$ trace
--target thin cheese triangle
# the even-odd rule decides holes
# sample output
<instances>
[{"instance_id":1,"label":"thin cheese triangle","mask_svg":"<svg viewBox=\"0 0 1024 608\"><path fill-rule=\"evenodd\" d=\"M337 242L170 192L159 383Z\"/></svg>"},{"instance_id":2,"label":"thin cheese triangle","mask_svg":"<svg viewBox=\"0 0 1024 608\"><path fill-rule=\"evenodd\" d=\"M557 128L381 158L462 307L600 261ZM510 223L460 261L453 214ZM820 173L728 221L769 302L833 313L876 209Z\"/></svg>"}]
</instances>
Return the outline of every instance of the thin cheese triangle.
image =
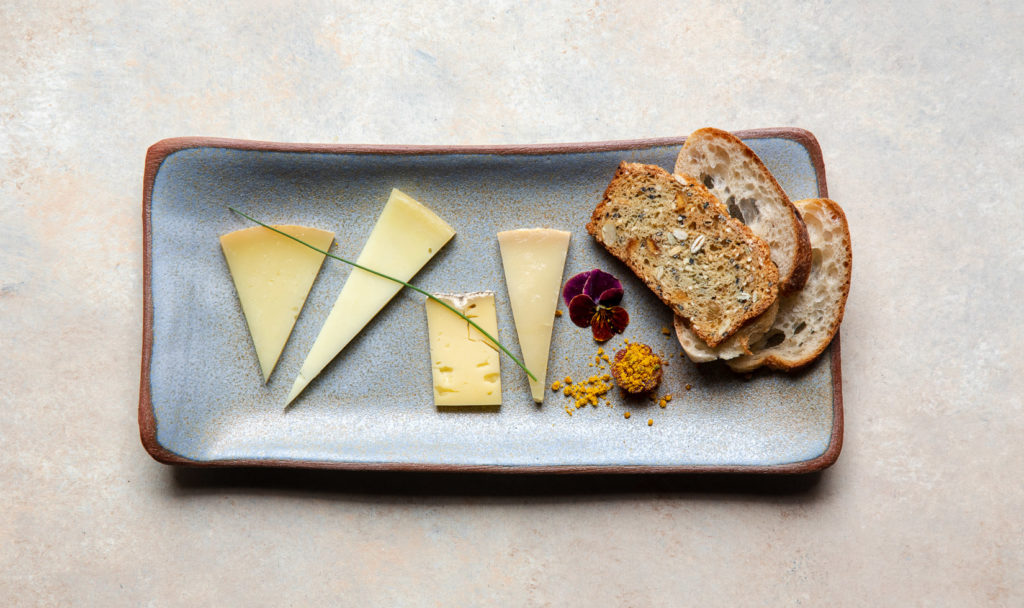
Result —
<instances>
[{"instance_id":1,"label":"thin cheese triangle","mask_svg":"<svg viewBox=\"0 0 1024 608\"><path fill-rule=\"evenodd\" d=\"M324 259L325 255L264 227L258 226L233 232L220 237L220 243L232 277L258 358L265 383L269 378L282 352ZM276 228L325 251L332 245L334 233L313 228L279 224Z\"/></svg>"},{"instance_id":2,"label":"thin cheese triangle","mask_svg":"<svg viewBox=\"0 0 1024 608\"><path fill-rule=\"evenodd\" d=\"M356 262L361 265L403 281L408 282L455 234L455 230L428 208L394 188ZM307 356L288 396L286 405L291 403L314 378L325 368L402 288L401 284L354 267Z\"/></svg>"},{"instance_id":3,"label":"thin cheese triangle","mask_svg":"<svg viewBox=\"0 0 1024 608\"><path fill-rule=\"evenodd\" d=\"M555 310L558 302L562 276L571 233L548 229L523 229L501 232L497 234L515 324L525 365L538 379L529 381L534 402L542 403L546 384L546 375Z\"/></svg>"}]
</instances>

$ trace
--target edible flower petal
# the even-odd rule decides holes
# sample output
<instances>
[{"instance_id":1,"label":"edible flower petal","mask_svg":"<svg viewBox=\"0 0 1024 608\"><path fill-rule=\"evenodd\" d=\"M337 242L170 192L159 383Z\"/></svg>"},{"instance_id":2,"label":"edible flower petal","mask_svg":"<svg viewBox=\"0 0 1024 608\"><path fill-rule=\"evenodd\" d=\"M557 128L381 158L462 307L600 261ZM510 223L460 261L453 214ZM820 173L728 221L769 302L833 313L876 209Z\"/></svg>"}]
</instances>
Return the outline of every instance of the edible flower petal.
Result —
<instances>
[{"instance_id":1,"label":"edible flower petal","mask_svg":"<svg viewBox=\"0 0 1024 608\"><path fill-rule=\"evenodd\" d=\"M563 290L563 300L567 306L576 295L584 294L588 296L595 302L599 302L607 291L617 289L621 291L622 287L620 281L610 274L599 269L594 269L574 276L567 281Z\"/></svg>"},{"instance_id":2,"label":"edible flower petal","mask_svg":"<svg viewBox=\"0 0 1024 608\"><path fill-rule=\"evenodd\" d=\"M590 275L590 272L583 272L574 276L567 281L563 289L563 300L567 306L571 306L571 300L575 297L584 293L585 287Z\"/></svg>"},{"instance_id":3,"label":"edible flower petal","mask_svg":"<svg viewBox=\"0 0 1024 608\"><path fill-rule=\"evenodd\" d=\"M617 306L621 302L624 292L620 286L603 291L597 300L597 304L603 306Z\"/></svg>"},{"instance_id":4,"label":"edible flower petal","mask_svg":"<svg viewBox=\"0 0 1024 608\"><path fill-rule=\"evenodd\" d=\"M615 306L609 308L598 306L596 308L591 321L592 332L595 340L602 342L609 340L617 333L621 333L628 325L629 319L628 314L625 309L619 306Z\"/></svg>"},{"instance_id":5,"label":"edible flower petal","mask_svg":"<svg viewBox=\"0 0 1024 608\"><path fill-rule=\"evenodd\" d=\"M570 300L568 308L570 318L574 324L580 327L590 327L596 308L594 301L587 295L582 293L577 295Z\"/></svg>"},{"instance_id":6,"label":"edible flower petal","mask_svg":"<svg viewBox=\"0 0 1024 608\"><path fill-rule=\"evenodd\" d=\"M611 338L614 334L623 332L629 323L629 316L625 309L620 306L624 293L620 282L612 275L597 269L578 274L568 280L563 290L563 299L568 307L571 321L578 326L591 328L595 340L603 342Z\"/></svg>"},{"instance_id":7,"label":"edible flower petal","mask_svg":"<svg viewBox=\"0 0 1024 608\"><path fill-rule=\"evenodd\" d=\"M616 289L621 290L623 285L612 275L595 268L589 273L590 275L583 291L594 300L598 300L601 295L606 291Z\"/></svg>"}]
</instances>

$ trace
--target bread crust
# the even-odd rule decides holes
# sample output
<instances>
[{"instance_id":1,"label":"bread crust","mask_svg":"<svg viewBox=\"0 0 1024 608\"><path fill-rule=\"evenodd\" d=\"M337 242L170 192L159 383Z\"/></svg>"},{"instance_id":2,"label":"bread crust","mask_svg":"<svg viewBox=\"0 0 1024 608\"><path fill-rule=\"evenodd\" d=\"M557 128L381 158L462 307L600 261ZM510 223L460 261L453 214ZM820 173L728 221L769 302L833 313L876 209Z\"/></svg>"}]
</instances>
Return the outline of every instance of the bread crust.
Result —
<instances>
[{"instance_id":1,"label":"bread crust","mask_svg":"<svg viewBox=\"0 0 1024 608\"><path fill-rule=\"evenodd\" d=\"M790 260L791 264L788 274L780 270L779 287L780 295L797 292L805 286L811 267L811 247L806 227L799 213L777 181L758 156L737 137L726 131L711 127L698 129L688 137L676 161L675 169L677 173L696 173L693 169L694 162L688 152L704 142L716 142L728 148L731 154L738 154L753 165L758 174L756 178L772 191L778 200L783 202L788 210L788 222L791 235L795 242L794 252ZM693 175L699 180L699 175Z\"/></svg>"},{"instance_id":2,"label":"bread crust","mask_svg":"<svg viewBox=\"0 0 1024 608\"><path fill-rule=\"evenodd\" d=\"M703 363L721 359L728 360L744 355L750 355L754 354L750 349L752 343L761 338L766 332L770 330L777 314L779 300L777 299L766 311L757 317L748 321L735 333L715 348L705 347L701 341L694 339L694 335L687 325L685 319L675 315L674 322L674 328L679 344L688 358L695 363Z\"/></svg>"},{"instance_id":3,"label":"bread crust","mask_svg":"<svg viewBox=\"0 0 1024 608\"><path fill-rule=\"evenodd\" d=\"M677 315L683 318L694 333L711 347L715 347L770 307L778 295L778 270L771 260L768 244L741 222L730 216L727 209L701 184L688 176L674 176L658 166L622 162L618 168L586 227L587 231L611 253L625 263ZM625 180L638 180L672 192L674 209L669 214L674 218L679 214L694 214L692 205L698 203L702 213L714 218L712 227L698 227L689 242L698 249L695 238L721 241L722 232L728 232L730 239L724 242L734 243L748 252L744 260L731 260L736 270L736 285L755 285L757 295L747 295L751 300L740 313L721 317L728 320L717 326L708 326L705 318L696 324L692 312L708 302L695 300L700 294L682 289L679 285L657 276L657 266L650 266L650 253L665 245L649 238L642 243L636 239L627 239L622 243L609 243L604 229L611 221L610 207L651 209L653 215L663 203L653 197L639 197L635 200L613 199Z\"/></svg>"},{"instance_id":4,"label":"bread crust","mask_svg":"<svg viewBox=\"0 0 1024 608\"><path fill-rule=\"evenodd\" d=\"M805 366L819 357L830 344L839 328L845 313L845 307L851 285L852 269L852 242L845 213L837 203L829 199L820 198L799 200L794 203L802 215L814 213L828 221L839 230L839 238L837 242L813 243L816 248L825 246L837 248L837 261L841 262L842 275L839 290L839 297L832 303L831 317L817 340L805 346L797 356L786 356L772 352L772 348L767 348L750 356L741 357L726 362L736 372L748 372L762 366L781 371L792 371ZM785 313L782 309L786 307L803 296L803 292L780 297L780 312L776 324L787 321ZM809 284L804 291L813 289L813 285Z\"/></svg>"}]
</instances>

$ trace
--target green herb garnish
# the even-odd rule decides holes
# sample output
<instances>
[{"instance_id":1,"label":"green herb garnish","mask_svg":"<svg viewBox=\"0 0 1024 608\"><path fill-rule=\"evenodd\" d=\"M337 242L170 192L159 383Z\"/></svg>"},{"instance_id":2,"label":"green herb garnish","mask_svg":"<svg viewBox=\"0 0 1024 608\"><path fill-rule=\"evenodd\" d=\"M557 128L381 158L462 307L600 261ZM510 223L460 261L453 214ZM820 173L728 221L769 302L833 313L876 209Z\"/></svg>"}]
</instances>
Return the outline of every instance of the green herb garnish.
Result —
<instances>
[{"instance_id":1,"label":"green herb garnish","mask_svg":"<svg viewBox=\"0 0 1024 608\"><path fill-rule=\"evenodd\" d=\"M525 371L532 380L537 381L537 379L528 368L503 345L475 322L446 302L436 297L432 294L416 286L383 273L320 249L296 237L264 223L235 208L228 206L229 210L259 225L293 240L307 247L334 259L345 263L370 273L400 284L415 291L440 304L463 319L476 329L497 346L521 368Z\"/></svg>"}]
</instances>

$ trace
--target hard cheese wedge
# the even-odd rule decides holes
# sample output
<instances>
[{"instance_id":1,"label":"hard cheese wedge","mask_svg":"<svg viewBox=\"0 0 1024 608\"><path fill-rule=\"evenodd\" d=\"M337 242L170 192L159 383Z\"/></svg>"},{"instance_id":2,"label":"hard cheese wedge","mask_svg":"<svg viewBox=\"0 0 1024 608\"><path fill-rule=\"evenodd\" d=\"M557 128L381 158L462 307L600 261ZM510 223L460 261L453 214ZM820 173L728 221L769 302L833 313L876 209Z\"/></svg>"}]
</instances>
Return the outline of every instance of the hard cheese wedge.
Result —
<instances>
[{"instance_id":1,"label":"hard cheese wedge","mask_svg":"<svg viewBox=\"0 0 1024 608\"><path fill-rule=\"evenodd\" d=\"M324 259L325 255L264 227L258 226L222 235L220 241L257 354L265 383L275 367ZM292 235L324 251L330 247L334 236L332 232L300 226L278 225L277 229Z\"/></svg>"},{"instance_id":2,"label":"hard cheese wedge","mask_svg":"<svg viewBox=\"0 0 1024 608\"><path fill-rule=\"evenodd\" d=\"M437 302L427 298L426 305L435 406L483 406L500 405L502 400L498 349L496 345L466 321ZM494 294L490 291L466 294L443 294L437 296L471 319L497 340L498 336Z\"/></svg>"},{"instance_id":3,"label":"hard cheese wedge","mask_svg":"<svg viewBox=\"0 0 1024 608\"><path fill-rule=\"evenodd\" d=\"M426 207L404 193L394 188L356 263L407 282L454 236L455 232L448 224ZM290 404L324 368L403 287L395 282L354 267L304 362L287 399Z\"/></svg>"},{"instance_id":4,"label":"hard cheese wedge","mask_svg":"<svg viewBox=\"0 0 1024 608\"><path fill-rule=\"evenodd\" d=\"M546 229L525 229L501 232L497 234L513 314L524 362L538 380L530 380L531 393L535 402L540 403L543 399L553 323L570 236L569 232Z\"/></svg>"}]
</instances>

